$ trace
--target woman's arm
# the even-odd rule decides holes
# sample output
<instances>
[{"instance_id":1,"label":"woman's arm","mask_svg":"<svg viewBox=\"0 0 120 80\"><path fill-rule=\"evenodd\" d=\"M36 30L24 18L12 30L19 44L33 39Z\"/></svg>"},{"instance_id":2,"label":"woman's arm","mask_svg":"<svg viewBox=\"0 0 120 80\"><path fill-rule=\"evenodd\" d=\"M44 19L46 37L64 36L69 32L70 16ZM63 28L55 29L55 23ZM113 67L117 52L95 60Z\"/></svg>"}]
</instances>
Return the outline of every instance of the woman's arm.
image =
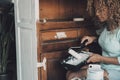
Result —
<instances>
[{"instance_id":1,"label":"woman's arm","mask_svg":"<svg viewBox=\"0 0 120 80\"><path fill-rule=\"evenodd\" d=\"M100 62L108 64L113 64L118 65L119 64L118 59L117 57L105 57L98 54L91 54L89 59L87 61L89 64L90 62L95 63Z\"/></svg>"},{"instance_id":2,"label":"woman's arm","mask_svg":"<svg viewBox=\"0 0 120 80\"><path fill-rule=\"evenodd\" d=\"M115 64L118 65L119 63L117 57L103 57L102 60L103 63Z\"/></svg>"}]
</instances>

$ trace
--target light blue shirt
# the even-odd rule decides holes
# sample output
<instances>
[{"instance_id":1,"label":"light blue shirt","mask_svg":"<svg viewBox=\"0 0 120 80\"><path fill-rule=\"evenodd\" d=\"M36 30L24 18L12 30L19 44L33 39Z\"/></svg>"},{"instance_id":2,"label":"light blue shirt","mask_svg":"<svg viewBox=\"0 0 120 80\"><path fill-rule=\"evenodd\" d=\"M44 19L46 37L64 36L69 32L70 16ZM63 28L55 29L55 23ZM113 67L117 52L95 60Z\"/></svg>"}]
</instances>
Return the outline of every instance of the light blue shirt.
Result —
<instances>
[{"instance_id":1,"label":"light blue shirt","mask_svg":"<svg viewBox=\"0 0 120 80\"><path fill-rule=\"evenodd\" d=\"M99 43L102 49L102 55L106 57L117 57L117 58L120 64L120 28L118 28L111 32L112 31L107 31L107 29L105 28L100 35L99 39ZM111 69L116 70L120 70L120 65L106 64L102 63L102 68L107 70Z\"/></svg>"}]
</instances>

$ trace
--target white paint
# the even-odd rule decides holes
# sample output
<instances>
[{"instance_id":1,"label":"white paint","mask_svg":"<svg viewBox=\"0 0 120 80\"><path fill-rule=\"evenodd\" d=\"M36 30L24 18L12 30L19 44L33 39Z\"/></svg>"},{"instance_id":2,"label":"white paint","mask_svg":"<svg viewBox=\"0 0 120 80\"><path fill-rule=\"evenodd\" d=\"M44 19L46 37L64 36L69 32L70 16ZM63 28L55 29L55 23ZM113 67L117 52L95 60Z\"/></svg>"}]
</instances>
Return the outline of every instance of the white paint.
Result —
<instances>
[{"instance_id":1,"label":"white paint","mask_svg":"<svg viewBox=\"0 0 120 80\"><path fill-rule=\"evenodd\" d=\"M46 69L46 58L44 57L43 61L38 63L37 64L38 69L39 67L43 67L45 71Z\"/></svg>"},{"instance_id":2,"label":"white paint","mask_svg":"<svg viewBox=\"0 0 120 80\"><path fill-rule=\"evenodd\" d=\"M84 21L84 18L73 18L73 21Z\"/></svg>"},{"instance_id":3,"label":"white paint","mask_svg":"<svg viewBox=\"0 0 120 80\"><path fill-rule=\"evenodd\" d=\"M56 36L55 37L59 39L64 38L68 37L67 36L65 32L56 32Z\"/></svg>"},{"instance_id":4,"label":"white paint","mask_svg":"<svg viewBox=\"0 0 120 80\"><path fill-rule=\"evenodd\" d=\"M38 0L14 0L11 2L14 2L15 12L15 21L16 43L16 48L17 64L17 80L38 80L37 62L37 44L36 27L36 21L38 20L35 18L39 16L36 16L36 12L35 12L37 7L39 6L37 5L36 4Z\"/></svg>"}]
</instances>

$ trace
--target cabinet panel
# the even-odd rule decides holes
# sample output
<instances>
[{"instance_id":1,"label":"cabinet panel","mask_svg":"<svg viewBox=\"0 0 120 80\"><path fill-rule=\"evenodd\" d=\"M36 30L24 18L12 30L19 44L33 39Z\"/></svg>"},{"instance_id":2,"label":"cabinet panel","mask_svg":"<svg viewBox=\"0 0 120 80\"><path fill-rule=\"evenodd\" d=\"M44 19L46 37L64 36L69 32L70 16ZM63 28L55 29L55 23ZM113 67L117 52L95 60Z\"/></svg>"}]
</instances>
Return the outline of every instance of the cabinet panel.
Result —
<instances>
[{"instance_id":1,"label":"cabinet panel","mask_svg":"<svg viewBox=\"0 0 120 80\"><path fill-rule=\"evenodd\" d=\"M82 15L82 17L86 15L86 1L88 0L40 0L39 4L40 4L39 8L40 6L40 18L42 19L46 18L47 19L67 19L65 18L69 19L67 18L81 17Z\"/></svg>"},{"instance_id":2,"label":"cabinet panel","mask_svg":"<svg viewBox=\"0 0 120 80\"><path fill-rule=\"evenodd\" d=\"M81 27L83 28L79 28L78 31L78 36L80 37L77 37L81 39L83 36L87 35L91 35L90 30L89 30L85 27Z\"/></svg>"},{"instance_id":3,"label":"cabinet panel","mask_svg":"<svg viewBox=\"0 0 120 80\"><path fill-rule=\"evenodd\" d=\"M39 5L40 3L40 18L50 18L51 19L56 17L59 16L59 0L40 0L39 3L40 1Z\"/></svg>"},{"instance_id":4,"label":"cabinet panel","mask_svg":"<svg viewBox=\"0 0 120 80\"><path fill-rule=\"evenodd\" d=\"M59 41L55 42L43 43L41 45L41 49L42 47L41 51L44 52L58 51L60 51L68 49L69 47L79 45L80 42L77 40L69 40L65 41ZM42 53L41 52L41 54L42 54Z\"/></svg>"}]
</instances>

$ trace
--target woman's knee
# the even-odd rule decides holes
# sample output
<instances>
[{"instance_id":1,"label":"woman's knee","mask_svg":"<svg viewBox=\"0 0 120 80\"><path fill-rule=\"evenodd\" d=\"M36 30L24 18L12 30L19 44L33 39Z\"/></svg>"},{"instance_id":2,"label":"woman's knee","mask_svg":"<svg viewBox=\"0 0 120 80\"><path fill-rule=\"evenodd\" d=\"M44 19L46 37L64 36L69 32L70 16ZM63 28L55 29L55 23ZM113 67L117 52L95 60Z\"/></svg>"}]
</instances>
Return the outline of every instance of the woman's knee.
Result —
<instances>
[{"instance_id":1,"label":"woman's knee","mask_svg":"<svg viewBox=\"0 0 120 80\"><path fill-rule=\"evenodd\" d=\"M75 72L69 71L67 72L66 77L67 80L71 80L71 79L76 77L81 78L86 77L87 73L87 70L82 70Z\"/></svg>"},{"instance_id":2,"label":"woman's knee","mask_svg":"<svg viewBox=\"0 0 120 80\"><path fill-rule=\"evenodd\" d=\"M76 72L68 71L66 75L66 80L70 80L78 75L77 74Z\"/></svg>"}]
</instances>

